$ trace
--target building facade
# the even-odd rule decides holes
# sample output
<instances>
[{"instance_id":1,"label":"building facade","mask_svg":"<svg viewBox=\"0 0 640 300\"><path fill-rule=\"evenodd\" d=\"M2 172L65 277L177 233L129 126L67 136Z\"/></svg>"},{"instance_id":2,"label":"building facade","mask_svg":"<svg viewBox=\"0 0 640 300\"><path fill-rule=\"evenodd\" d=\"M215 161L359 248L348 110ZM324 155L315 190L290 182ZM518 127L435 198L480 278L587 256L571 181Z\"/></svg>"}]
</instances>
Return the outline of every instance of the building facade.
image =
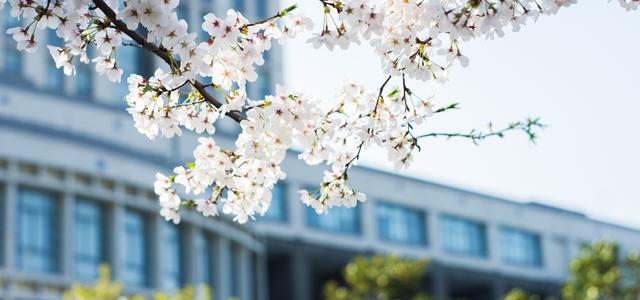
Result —
<instances>
[{"instance_id":1,"label":"building facade","mask_svg":"<svg viewBox=\"0 0 640 300\"><path fill-rule=\"evenodd\" d=\"M169 292L186 285L204 283L212 287L216 299L227 299L233 296L243 299L266 299L266 253L264 245L247 226L240 226L226 218L206 219L196 214L186 214L179 227L164 221L158 214L157 198L152 191L151 180L157 171L170 172L171 167L190 157L197 137L187 135L183 139L150 141L135 132L131 118L125 112L124 97L127 93L126 78L130 72L150 74L163 62L137 48L123 47L117 54L118 63L126 67L122 84L111 84L92 71L93 65L78 65L76 78L67 77L57 69L43 44L32 54L19 53L5 29L21 25L18 20L9 17L10 10L6 4L0 14L0 115L0 299L60 299L61 293L75 282L92 283L102 262L109 264L114 278L124 284L127 293L149 294L157 290ZM277 1L239 1L183 0L177 11L197 32L201 31L199 22L206 13L225 14L228 7L240 10L251 19L262 18L278 9ZM263 80L247 88L251 96L264 94L280 80L279 50L275 45L272 59L258 70ZM238 129L223 122L218 128L221 134L232 134ZM53 33L47 36L48 43L56 45L62 43Z\"/></svg>"},{"instance_id":2,"label":"building facade","mask_svg":"<svg viewBox=\"0 0 640 300\"><path fill-rule=\"evenodd\" d=\"M135 131L131 118L124 110L125 85L109 84L85 66L78 66L76 78L65 77L55 66L44 47L29 55L17 52L10 37L2 33L0 44L0 299L55 299L74 282L90 282L95 279L98 266L103 261L111 266L115 279L122 281L131 293L150 293L154 290L172 291L183 285L205 283L212 286L217 300L235 296L241 299L319 299L321 288L326 280L339 278L342 267L356 254L390 253L431 259L424 289L440 299L498 299L502 293L515 286L553 295L568 273L568 264L581 244L597 238L606 238L620 242L624 249L640 248L640 231L592 220L581 214L533 203L518 203L456 188L365 168L355 168L350 176L353 184L368 195L369 201L353 209L333 209L320 217L298 200L297 190L319 184L323 169L306 167L292 152L282 165L289 177L275 188L272 206L265 216L241 226L224 217L205 218L193 213L185 213L181 225L175 226L160 219L156 197L151 190L155 171L169 172L173 166L191 160L197 137L188 133L181 138L149 140ZM183 0L177 12L195 28L199 28L197 21L208 12L222 12L230 6L242 11L251 18L261 18L277 10L277 1L209 1ZM281 81L280 50L276 47L271 54L270 63L259 70L262 80L250 87L250 95L260 96ZM119 51L121 63L137 73L150 74L160 62L134 48ZM215 136L219 143L232 146L232 135L238 131L236 124L220 122ZM3 32L17 24L4 9L0 18ZM51 35L51 43L59 42Z\"/></svg>"}]
</instances>

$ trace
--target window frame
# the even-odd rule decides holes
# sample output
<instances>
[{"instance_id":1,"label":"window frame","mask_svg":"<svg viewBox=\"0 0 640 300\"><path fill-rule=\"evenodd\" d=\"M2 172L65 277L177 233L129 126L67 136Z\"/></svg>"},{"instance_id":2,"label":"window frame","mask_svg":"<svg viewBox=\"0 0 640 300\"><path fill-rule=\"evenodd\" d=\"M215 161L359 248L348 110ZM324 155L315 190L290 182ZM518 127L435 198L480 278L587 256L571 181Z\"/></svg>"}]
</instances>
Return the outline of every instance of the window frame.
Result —
<instances>
[{"instance_id":1,"label":"window frame","mask_svg":"<svg viewBox=\"0 0 640 300\"><path fill-rule=\"evenodd\" d=\"M498 229L498 245L500 256L500 261L503 263L514 266L523 267L540 268L544 267L544 256L542 244L542 237L539 233L526 229L518 227L506 225L501 225ZM507 231L510 234L520 235L520 237L527 236L531 238L535 242L536 250L535 254L531 262L523 261L518 261L506 256L504 235Z\"/></svg>"},{"instance_id":2,"label":"window frame","mask_svg":"<svg viewBox=\"0 0 640 300\"><path fill-rule=\"evenodd\" d=\"M75 197L73 218L74 224L74 240L73 255L74 265L73 276L79 278L88 276L88 274L79 274L78 269L78 254L75 246L79 237L77 233L79 205L89 205L97 208L100 220L98 226L99 237L98 240L99 243L98 248L98 261L95 272L95 277L93 279L97 278L99 266L104 263L108 263L108 249L107 245L109 236L107 230L108 216L105 205L101 201L78 195Z\"/></svg>"},{"instance_id":3,"label":"window frame","mask_svg":"<svg viewBox=\"0 0 640 300\"><path fill-rule=\"evenodd\" d=\"M305 205L302 207L304 210L303 214L305 227L310 229L317 230L323 232L336 233L351 236L361 236L363 231L362 220L362 212L361 206L365 203L358 203L355 207L351 208L347 208L343 206L330 208L328 210L325 214L318 215L312 207ZM354 219L355 227L355 231L346 231L339 228L330 228L321 226L320 218L325 217L332 212L330 210L342 209L347 210L354 211L355 215ZM316 224L310 220L317 219ZM317 188L312 188L306 187L307 190ZM309 217L313 215L313 218Z\"/></svg>"},{"instance_id":4,"label":"window frame","mask_svg":"<svg viewBox=\"0 0 640 300\"><path fill-rule=\"evenodd\" d=\"M62 269L62 244L63 234L61 234L61 225L62 211L60 195L54 191L39 188L30 186L18 186L17 191L16 204L15 243L14 247L17 252L15 259L16 269L22 271L30 273L55 274L61 273ZM25 248L30 248L34 245L27 246L22 244L22 237L21 230L22 216L24 207L23 198L24 192L46 195L46 202L50 204L49 219L49 224L45 224L45 230L49 230L46 243L51 244L36 252L42 252L49 251L49 253L41 253L38 255L47 255L49 260L49 269L38 269L27 266L26 267L24 253L31 250L25 250ZM31 207L31 218L35 214L37 218L43 218L40 210L34 212Z\"/></svg>"},{"instance_id":5,"label":"window frame","mask_svg":"<svg viewBox=\"0 0 640 300\"><path fill-rule=\"evenodd\" d=\"M124 235L124 242L127 243L128 236L127 219L129 215L137 215L142 221L141 235L142 237L142 249L141 249L143 261L142 272L142 282L134 282L127 278L129 271L129 263L126 258L131 256L126 253L123 262L123 274L122 279L123 283L141 287L151 287L151 257L144 254L150 249L152 238L150 235L151 231L151 225L149 221L150 219L147 214L143 211L126 207L124 211L123 225Z\"/></svg>"},{"instance_id":6,"label":"window frame","mask_svg":"<svg viewBox=\"0 0 640 300\"><path fill-rule=\"evenodd\" d=\"M374 203L374 214L376 225L376 236L378 240L388 243L419 247L429 247L428 220L428 214L426 210L420 208L396 203L398 202L379 200ZM421 227L420 240L416 242L408 240L393 239L392 237L384 238L380 229L380 220L379 209L384 206L388 209L399 210L406 213L416 214L419 219Z\"/></svg>"},{"instance_id":7,"label":"window frame","mask_svg":"<svg viewBox=\"0 0 640 300\"><path fill-rule=\"evenodd\" d=\"M272 195L271 204L268 211L262 216L260 216L259 220L271 223L285 224L289 222L289 206L288 208L289 200L288 194L289 190L289 184L285 182L277 182L272 190ZM281 213L282 218L276 218L268 214L274 209L274 195L273 191L277 190L276 188L280 189L280 193L282 194L281 200L282 199L281 203L282 208Z\"/></svg>"},{"instance_id":8,"label":"window frame","mask_svg":"<svg viewBox=\"0 0 640 300\"><path fill-rule=\"evenodd\" d=\"M487 225L486 223L480 220L454 214L442 213L438 219L439 231L441 244L440 248L446 254L483 259L487 259L490 255L489 250L489 245ZM451 221L452 220L460 222L466 226L466 228L470 228L470 225L475 225L479 228L481 233L480 238L482 242L480 253L475 253L471 251L466 251L463 249L447 248L450 246L445 242L446 238L444 222ZM471 245L471 241L466 241ZM468 229L464 230L468 232Z\"/></svg>"}]
</instances>

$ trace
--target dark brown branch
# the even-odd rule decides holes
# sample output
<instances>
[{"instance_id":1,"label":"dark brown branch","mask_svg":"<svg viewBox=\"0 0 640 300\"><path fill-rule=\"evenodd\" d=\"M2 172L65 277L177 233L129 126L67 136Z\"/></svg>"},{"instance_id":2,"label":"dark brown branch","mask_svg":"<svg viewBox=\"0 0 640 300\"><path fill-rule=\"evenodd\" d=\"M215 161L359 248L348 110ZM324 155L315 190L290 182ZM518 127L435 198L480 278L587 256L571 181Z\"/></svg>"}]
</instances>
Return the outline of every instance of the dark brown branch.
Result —
<instances>
[{"instance_id":1,"label":"dark brown branch","mask_svg":"<svg viewBox=\"0 0 640 300\"><path fill-rule=\"evenodd\" d=\"M105 15L114 26L120 31L132 39L143 48L153 53L160 58L170 66L176 65L177 63L169 52L156 46L155 44L147 42L145 38L136 32L129 29L123 21L117 19L116 13L102 0L92 0L96 7L105 14ZM193 81L193 86L203 97L205 101L218 108L222 106L221 102L207 92L206 88L203 84L196 80ZM228 112L227 115L235 121L239 123L244 119L241 115L236 112Z\"/></svg>"}]
</instances>

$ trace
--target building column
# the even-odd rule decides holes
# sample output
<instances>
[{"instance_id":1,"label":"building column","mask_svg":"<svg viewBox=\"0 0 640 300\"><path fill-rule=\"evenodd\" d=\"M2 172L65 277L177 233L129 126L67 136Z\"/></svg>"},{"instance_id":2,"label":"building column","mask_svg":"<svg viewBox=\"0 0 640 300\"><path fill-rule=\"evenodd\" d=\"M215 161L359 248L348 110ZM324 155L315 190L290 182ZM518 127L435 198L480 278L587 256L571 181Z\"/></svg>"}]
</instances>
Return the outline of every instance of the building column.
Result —
<instances>
[{"instance_id":1,"label":"building column","mask_svg":"<svg viewBox=\"0 0 640 300\"><path fill-rule=\"evenodd\" d=\"M360 206L360 217L362 233L369 246L371 246L376 242L377 222L375 212L375 202L370 200L363 203L359 203L358 206Z\"/></svg>"},{"instance_id":2,"label":"building column","mask_svg":"<svg viewBox=\"0 0 640 300\"><path fill-rule=\"evenodd\" d=\"M183 259L184 265L182 266L184 279L184 285L190 285L197 289L200 282L199 281L198 274L199 266L202 266L202 259L199 255L196 243L196 237L201 233L200 229L190 224L185 226L183 233L183 238L182 243L184 247L181 257L187 259Z\"/></svg>"},{"instance_id":3,"label":"building column","mask_svg":"<svg viewBox=\"0 0 640 300\"><path fill-rule=\"evenodd\" d=\"M151 256L151 265L149 269L149 282L151 287L159 290L163 290L163 278L164 264L163 257L164 253L163 240L163 224L164 220L157 214L153 214L149 223L151 225L148 243Z\"/></svg>"},{"instance_id":4,"label":"building column","mask_svg":"<svg viewBox=\"0 0 640 300\"><path fill-rule=\"evenodd\" d=\"M123 204L125 196L124 188L122 184L118 184L115 186L113 203L110 208L110 212L108 216L109 220L110 228L107 232L109 242L107 246L107 250L108 260L113 278L121 281L124 280L126 248L125 228L124 224L125 220L125 208Z\"/></svg>"},{"instance_id":5,"label":"building column","mask_svg":"<svg viewBox=\"0 0 640 300\"><path fill-rule=\"evenodd\" d=\"M16 234L17 214L17 205L18 189L17 185L13 179L16 173L16 167L15 163L9 160L8 160L7 179L4 191L4 215L2 216L4 221L3 228L4 232L3 239L4 252L3 250L3 265L9 275L5 284L5 295L7 295L6 299L11 300L15 299L12 296L16 287L14 277L17 268L16 264L17 260L16 254L17 232Z\"/></svg>"},{"instance_id":6,"label":"building column","mask_svg":"<svg viewBox=\"0 0 640 300\"><path fill-rule=\"evenodd\" d=\"M70 279L74 277L74 250L75 219L74 214L75 210L74 195L67 190L62 194L62 239L60 245L61 252L59 256L61 257L61 272L65 277Z\"/></svg>"},{"instance_id":7,"label":"building column","mask_svg":"<svg viewBox=\"0 0 640 300\"><path fill-rule=\"evenodd\" d=\"M290 282L294 282L296 283L293 287L293 299L304 300L308 300L312 299L311 294L311 270L310 266L309 259L306 254L301 251L297 251L292 254L292 265L292 277Z\"/></svg>"},{"instance_id":8,"label":"building column","mask_svg":"<svg viewBox=\"0 0 640 300\"><path fill-rule=\"evenodd\" d=\"M215 240L215 251L216 255L215 260L215 284L214 289L215 299L228 299L231 295L231 291L229 288L231 283L230 278L232 274L231 269L231 244L228 239L220 236Z\"/></svg>"},{"instance_id":9,"label":"building column","mask_svg":"<svg viewBox=\"0 0 640 300\"><path fill-rule=\"evenodd\" d=\"M427 232L427 244L428 246L434 254L441 252L442 246L438 223L440 216L439 212L431 209L426 215L426 223L425 221L427 227L425 232Z\"/></svg>"},{"instance_id":10,"label":"building column","mask_svg":"<svg viewBox=\"0 0 640 300\"><path fill-rule=\"evenodd\" d=\"M110 230L108 232L108 238L109 242L107 251L109 263L113 278L115 279L124 280L124 258L126 254L124 219L125 217L125 209L123 205L117 202L111 209L109 217Z\"/></svg>"},{"instance_id":11,"label":"building column","mask_svg":"<svg viewBox=\"0 0 640 300\"><path fill-rule=\"evenodd\" d=\"M491 282L491 286L492 300L499 300L503 299L503 298L508 291L506 290L507 288L505 283L502 279L498 278L498 279L494 280Z\"/></svg>"},{"instance_id":12,"label":"building column","mask_svg":"<svg viewBox=\"0 0 640 300\"><path fill-rule=\"evenodd\" d=\"M306 207L300 200L299 202L299 197L298 190L304 188L296 182L290 181L286 186L287 193L286 195L287 207L286 207L288 215L290 222L290 227L294 235L300 234L304 227Z\"/></svg>"},{"instance_id":13,"label":"building column","mask_svg":"<svg viewBox=\"0 0 640 300\"><path fill-rule=\"evenodd\" d=\"M17 198L18 194L17 189L17 185L11 180L7 180L4 192L4 215L2 216L4 220L3 229L4 229L3 242L4 249L3 264L6 269L10 274L15 272L16 265L16 257L15 253L16 245L16 226ZM11 179L11 169L9 174L9 179Z\"/></svg>"},{"instance_id":14,"label":"building column","mask_svg":"<svg viewBox=\"0 0 640 300\"><path fill-rule=\"evenodd\" d=\"M234 266L238 268L238 274L239 286L239 293L238 298L244 300L253 300L252 275L252 267L251 256L249 251L246 247L242 247L234 250L240 252L236 255L239 255L239 266Z\"/></svg>"},{"instance_id":15,"label":"building column","mask_svg":"<svg viewBox=\"0 0 640 300\"><path fill-rule=\"evenodd\" d=\"M448 286L445 274L436 267L433 273L432 285L435 300L448 300L449 296Z\"/></svg>"},{"instance_id":16,"label":"building column","mask_svg":"<svg viewBox=\"0 0 640 300\"><path fill-rule=\"evenodd\" d=\"M256 253L256 285L255 289L257 290L256 294L257 296L257 300L267 300L269 291L268 290L268 269L267 252L261 253Z\"/></svg>"},{"instance_id":17,"label":"building column","mask_svg":"<svg viewBox=\"0 0 640 300\"><path fill-rule=\"evenodd\" d=\"M499 236L500 232L499 227L496 223L488 222L486 225L486 235L487 241L486 239L487 254L489 259L494 266L498 266L501 264L500 251L500 245Z\"/></svg>"}]
</instances>

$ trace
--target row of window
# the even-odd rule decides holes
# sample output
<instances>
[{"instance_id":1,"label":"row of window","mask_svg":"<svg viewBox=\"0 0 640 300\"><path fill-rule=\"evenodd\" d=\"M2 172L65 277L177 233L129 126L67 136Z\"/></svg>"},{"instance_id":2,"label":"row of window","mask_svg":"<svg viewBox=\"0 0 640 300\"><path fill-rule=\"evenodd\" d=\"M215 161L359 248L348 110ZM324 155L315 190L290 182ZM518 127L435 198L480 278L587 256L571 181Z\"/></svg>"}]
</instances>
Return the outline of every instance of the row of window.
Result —
<instances>
[{"instance_id":1,"label":"row of window","mask_svg":"<svg viewBox=\"0 0 640 300\"><path fill-rule=\"evenodd\" d=\"M390 242L422 246L426 246L428 242L426 219L426 213L421 210L385 202L377 202L374 209L377 226L377 237L381 240ZM442 249L453 254L477 257L488 257L486 226L481 222L451 215L441 215L439 219L439 225ZM527 266L542 266L542 255L541 244L539 235L525 230L503 226L499 229L499 248L502 261L509 264ZM318 215L311 207L305 207L306 226L326 231L358 235L361 230L361 214L360 207L352 208L337 207L330 209L325 215ZM286 185L279 184L274 187L271 207L263 217L265 221L280 222L286 222L288 218L287 214Z\"/></svg>"},{"instance_id":2,"label":"row of window","mask_svg":"<svg viewBox=\"0 0 640 300\"><path fill-rule=\"evenodd\" d=\"M59 248L61 250L61 207L55 194L35 189L19 188L16 206L17 210L16 243L16 267L20 270L39 273L57 273L61 272ZM78 278L96 278L99 265L108 260L108 210L99 203L88 199L77 198L74 207L74 242L73 246L74 264L74 275ZM139 211L126 209L122 226L124 231L124 255L122 280L127 284L141 287L150 286L151 262L151 236L156 236L152 230L149 216ZM179 227L167 222L163 222L159 237L162 245L162 266L160 284L165 290L174 290L183 285L183 248L185 244ZM208 234L202 232L195 237L195 245L199 260L197 273L199 282L213 284L214 253L213 240ZM231 251L232 261L231 272L237 270L238 258L237 251ZM229 289L234 295L239 291L237 280L229 280Z\"/></svg>"}]
</instances>

